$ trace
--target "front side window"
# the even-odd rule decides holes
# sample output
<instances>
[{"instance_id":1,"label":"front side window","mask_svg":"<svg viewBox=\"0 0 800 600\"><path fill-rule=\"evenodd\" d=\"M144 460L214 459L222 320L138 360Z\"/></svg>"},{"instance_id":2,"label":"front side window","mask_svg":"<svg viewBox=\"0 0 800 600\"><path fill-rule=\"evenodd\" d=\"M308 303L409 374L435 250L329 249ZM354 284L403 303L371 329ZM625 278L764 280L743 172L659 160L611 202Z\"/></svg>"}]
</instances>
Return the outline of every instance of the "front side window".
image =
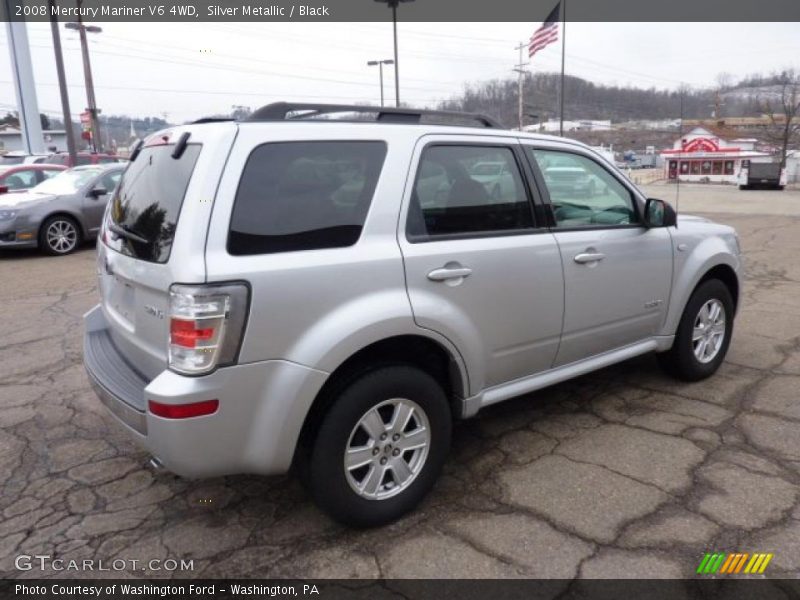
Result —
<instances>
[{"instance_id":1,"label":"front side window","mask_svg":"<svg viewBox=\"0 0 800 600\"><path fill-rule=\"evenodd\" d=\"M419 241L442 236L499 233L533 228L533 223L530 203L512 149L505 147L453 145L434 145L425 149L421 157L410 202L407 226L407 234L410 241Z\"/></svg>"},{"instance_id":2,"label":"front side window","mask_svg":"<svg viewBox=\"0 0 800 600\"><path fill-rule=\"evenodd\" d=\"M311 141L264 144L253 150L245 166L234 203L228 240L228 252L234 255L248 255L352 246L359 239L371 203L387 150L385 142L377 141Z\"/></svg>"},{"instance_id":3,"label":"front side window","mask_svg":"<svg viewBox=\"0 0 800 600\"><path fill-rule=\"evenodd\" d=\"M585 156L569 152L538 149L529 149L542 174L552 205L557 227L564 228L587 227L597 227L634 224L638 222L635 200L628 189L600 164Z\"/></svg>"}]
</instances>

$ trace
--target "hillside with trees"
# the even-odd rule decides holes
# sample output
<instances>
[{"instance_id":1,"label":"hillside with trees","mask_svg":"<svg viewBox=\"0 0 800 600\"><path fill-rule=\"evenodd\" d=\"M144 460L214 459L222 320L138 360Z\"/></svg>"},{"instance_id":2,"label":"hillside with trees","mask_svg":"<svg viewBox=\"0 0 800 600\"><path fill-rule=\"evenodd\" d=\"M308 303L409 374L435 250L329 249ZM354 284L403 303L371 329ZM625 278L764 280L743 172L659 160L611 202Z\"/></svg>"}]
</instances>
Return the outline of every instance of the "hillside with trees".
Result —
<instances>
[{"instance_id":1,"label":"hillside with trees","mask_svg":"<svg viewBox=\"0 0 800 600\"><path fill-rule=\"evenodd\" d=\"M686 119L709 118L717 103L721 108L719 116L758 116L762 112L758 96L781 82L781 74L766 76L749 76L737 83L732 83L730 75L720 74L717 85L702 89L685 87L671 90L597 84L575 76L565 75L564 119L592 119L613 121L675 119L681 116ZM477 83L469 86L460 94L440 103L439 109L479 112L493 116L509 127L517 124L518 100L517 80L510 78ZM560 83L560 73L537 73L524 80L525 122L530 123L558 117L558 91Z\"/></svg>"}]
</instances>

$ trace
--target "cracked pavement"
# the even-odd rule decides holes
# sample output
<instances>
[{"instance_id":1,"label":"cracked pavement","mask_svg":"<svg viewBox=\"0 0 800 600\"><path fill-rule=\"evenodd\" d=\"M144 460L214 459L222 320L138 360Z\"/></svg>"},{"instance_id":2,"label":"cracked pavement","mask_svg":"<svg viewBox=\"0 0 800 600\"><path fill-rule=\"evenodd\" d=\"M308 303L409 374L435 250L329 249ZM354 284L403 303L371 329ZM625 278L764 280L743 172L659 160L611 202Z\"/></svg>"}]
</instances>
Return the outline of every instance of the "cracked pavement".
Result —
<instances>
[{"instance_id":1,"label":"cracked pavement","mask_svg":"<svg viewBox=\"0 0 800 600\"><path fill-rule=\"evenodd\" d=\"M800 273L800 210L792 216L761 214L759 203L768 203L774 193L725 191L737 203L736 215L714 205L712 218L738 227L746 260L746 280L733 340L726 362L713 378L696 384L678 383L661 373L650 355L484 410L476 418L456 424L452 453L433 492L414 513L389 527L364 531L346 530L320 513L295 479L238 476L193 482L147 469L147 458L104 410L90 389L81 362L82 314L96 302L93 248L62 258L42 257L34 252L0 253L1 300L0 383L0 571L6 577L91 577L91 573L15 571L14 556L44 554L69 560L193 559L193 571L175 572L126 570L116 576L365 578L388 577L674 578L692 576L705 551L774 552L766 577L800 576ZM687 188L681 198L694 212L703 213L703 197L719 188ZM784 192L782 203L792 195L800 207L800 191Z\"/></svg>"}]
</instances>

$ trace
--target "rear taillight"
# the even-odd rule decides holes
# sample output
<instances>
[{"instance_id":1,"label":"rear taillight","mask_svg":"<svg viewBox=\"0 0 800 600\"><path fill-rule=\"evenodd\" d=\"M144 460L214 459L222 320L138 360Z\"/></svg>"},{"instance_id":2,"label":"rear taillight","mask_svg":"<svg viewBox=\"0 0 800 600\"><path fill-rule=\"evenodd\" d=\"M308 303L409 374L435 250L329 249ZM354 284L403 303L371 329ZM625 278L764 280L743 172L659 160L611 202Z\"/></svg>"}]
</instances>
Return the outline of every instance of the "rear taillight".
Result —
<instances>
[{"instance_id":1,"label":"rear taillight","mask_svg":"<svg viewBox=\"0 0 800 600\"><path fill-rule=\"evenodd\" d=\"M249 288L243 284L233 284L200 286L176 285L170 287L169 339L168 352L170 368L176 372L195 375L208 373L218 367L232 364L236 361L243 336L248 308Z\"/></svg>"}]
</instances>

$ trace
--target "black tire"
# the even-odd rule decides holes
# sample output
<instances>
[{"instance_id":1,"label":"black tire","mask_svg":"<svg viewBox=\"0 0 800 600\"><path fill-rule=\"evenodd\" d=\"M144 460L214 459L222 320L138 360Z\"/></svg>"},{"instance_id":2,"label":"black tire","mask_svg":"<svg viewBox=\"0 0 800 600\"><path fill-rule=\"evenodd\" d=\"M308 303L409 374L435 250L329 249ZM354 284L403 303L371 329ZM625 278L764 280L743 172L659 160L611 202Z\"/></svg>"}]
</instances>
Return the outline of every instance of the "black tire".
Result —
<instances>
[{"instance_id":1,"label":"black tire","mask_svg":"<svg viewBox=\"0 0 800 600\"><path fill-rule=\"evenodd\" d=\"M711 279L700 284L690 298L685 308L678 327L672 349L658 355L659 363L668 374L685 381L699 381L712 375L723 362L729 346L733 329L734 305L730 290L721 280ZM696 320L702 307L711 300L718 300L723 306L725 313L725 332L719 349L713 359L708 362L702 362L695 354L694 343L692 338Z\"/></svg>"},{"instance_id":2,"label":"black tire","mask_svg":"<svg viewBox=\"0 0 800 600\"><path fill-rule=\"evenodd\" d=\"M739 190L742 191L749 189L749 186L745 185L739 185Z\"/></svg>"},{"instance_id":3,"label":"black tire","mask_svg":"<svg viewBox=\"0 0 800 600\"><path fill-rule=\"evenodd\" d=\"M438 477L449 450L452 425L452 418L445 393L434 378L418 368L404 365L395 365L377 368L362 375L347 385L339 394L323 419L307 459L305 483L318 506L340 523L357 527L370 527L390 523L415 508L430 490ZM407 399L413 401L423 412L428 423L430 432L426 455L417 474L410 479L406 487L391 497L372 499L362 496L352 487L345 469L345 453L351 442L351 435L363 435L367 432L356 429L362 418L373 408L391 399ZM393 486L394 470L379 480L387 486ZM389 449L384 455L385 446L379 446L375 462L384 456L391 456ZM371 463L358 469L374 469ZM405 451L399 459L407 460ZM413 419L408 426L417 426ZM370 442L355 444L362 447Z\"/></svg>"},{"instance_id":4,"label":"black tire","mask_svg":"<svg viewBox=\"0 0 800 600\"><path fill-rule=\"evenodd\" d=\"M72 217L61 215L54 215L45 220L39 231L38 242L40 250L45 253L52 256L61 256L69 254L75 251L80 245L82 241L82 235L80 226ZM52 237L48 234L52 227L59 227L59 224L66 231L72 232L75 238L70 238L70 243L66 245L53 241Z\"/></svg>"}]
</instances>

